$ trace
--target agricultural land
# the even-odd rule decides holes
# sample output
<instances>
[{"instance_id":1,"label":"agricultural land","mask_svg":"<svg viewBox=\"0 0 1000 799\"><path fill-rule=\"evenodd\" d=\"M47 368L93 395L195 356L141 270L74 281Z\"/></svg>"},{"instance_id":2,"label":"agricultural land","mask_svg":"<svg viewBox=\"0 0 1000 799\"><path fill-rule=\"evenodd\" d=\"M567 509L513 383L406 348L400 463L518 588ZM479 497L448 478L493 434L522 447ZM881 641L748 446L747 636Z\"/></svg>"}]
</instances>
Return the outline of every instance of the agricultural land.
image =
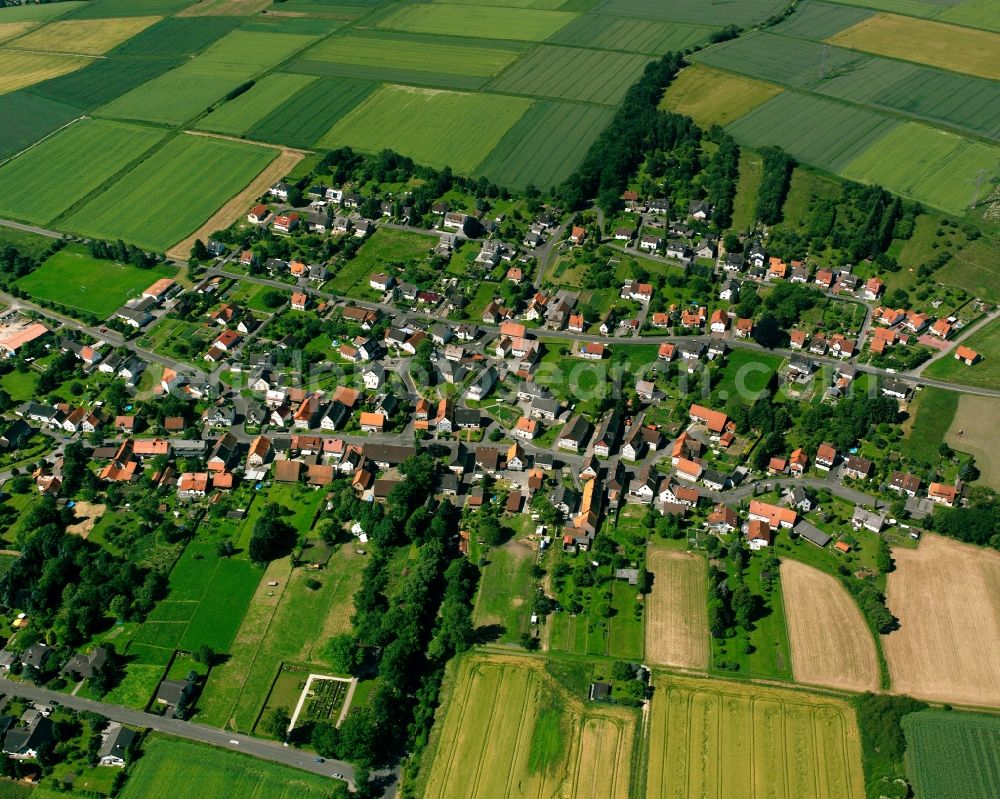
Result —
<instances>
[{"instance_id":1,"label":"agricultural land","mask_svg":"<svg viewBox=\"0 0 1000 799\"><path fill-rule=\"evenodd\" d=\"M995 795L1000 786L1000 721L994 716L936 710L930 710L906 716L903 723L908 746L911 777L918 795L938 799L983 799Z\"/></svg>"},{"instance_id":2,"label":"agricultural land","mask_svg":"<svg viewBox=\"0 0 1000 799\"><path fill-rule=\"evenodd\" d=\"M651 549L647 556L648 567L654 578L653 590L649 598L646 614L646 658L651 663L692 668L707 668L709 658L708 633L705 598L707 591L704 562L700 556L660 549Z\"/></svg>"}]
</instances>

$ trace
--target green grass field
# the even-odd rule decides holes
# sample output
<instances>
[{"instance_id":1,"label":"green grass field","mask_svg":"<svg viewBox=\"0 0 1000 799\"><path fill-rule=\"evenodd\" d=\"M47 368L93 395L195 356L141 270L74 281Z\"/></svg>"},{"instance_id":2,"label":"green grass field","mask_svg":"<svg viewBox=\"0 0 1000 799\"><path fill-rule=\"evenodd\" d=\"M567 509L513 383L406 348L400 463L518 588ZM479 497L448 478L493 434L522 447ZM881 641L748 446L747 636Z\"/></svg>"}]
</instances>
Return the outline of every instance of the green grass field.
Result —
<instances>
[{"instance_id":1,"label":"green grass field","mask_svg":"<svg viewBox=\"0 0 1000 799\"><path fill-rule=\"evenodd\" d=\"M99 107L139 85L155 78L182 63L180 56L149 59L130 59L109 58L95 59L82 69L68 73L29 88L30 93L88 111Z\"/></svg>"},{"instance_id":2,"label":"green grass field","mask_svg":"<svg viewBox=\"0 0 1000 799\"><path fill-rule=\"evenodd\" d=\"M677 24L659 21L621 18L592 13L577 18L559 31L549 40L562 44L658 55L671 50L680 51L704 41L714 29L706 26Z\"/></svg>"},{"instance_id":3,"label":"green grass field","mask_svg":"<svg viewBox=\"0 0 1000 799\"><path fill-rule=\"evenodd\" d=\"M917 795L929 799L987 799L1000 795L1000 719L994 716L937 710L928 710L905 716L902 723L906 735L908 771Z\"/></svg>"},{"instance_id":4,"label":"green grass field","mask_svg":"<svg viewBox=\"0 0 1000 799\"><path fill-rule=\"evenodd\" d=\"M967 208L971 195L971 187L981 169L993 176L1000 174L1000 148L916 123L907 123L892 130L843 165L843 172L847 177L864 182L879 184L892 191L955 214L962 214Z\"/></svg>"},{"instance_id":5,"label":"green grass field","mask_svg":"<svg viewBox=\"0 0 1000 799\"><path fill-rule=\"evenodd\" d=\"M387 86L377 92L336 124L318 143L321 147L351 146L371 153L388 148L435 167L451 166L456 172L470 173L499 142L503 136L531 106L531 100L506 96L425 90L399 86Z\"/></svg>"},{"instance_id":6,"label":"green grass field","mask_svg":"<svg viewBox=\"0 0 1000 799\"><path fill-rule=\"evenodd\" d=\"M515 643L519 642L521 634L530 631L531 604L528 600L532 596L535 582L531 570L535 561L533 549L522 543L513 541L502 547L492 549L487 556L488 564L484 567L474 608L473 621L476 626L499 625L504 628L500 640Z\"/></svg>"},{"instance_id":7,"label":"green grass field","mask_svg":"<svg viewBox=\"0 0 1000 799\"><path fill-rule=\"evenodd\" d=\"M36 21L53 19L73 11L82 11L89 3L76 1L37 5L33 4L18 5L0 8L0 23L28 20Z\"/></svg>"},{"instance_id":8,"label":"green grass field","mask_svg":"<svg viewBox=\"0 0 1000 799\"><path fill-rule=\"evenodd\" d=\"M719 399L722 403L736 396L746 404L751 404L766 387L772 375L777 371L784 359L780 356L770 355L749 350L734 350L729 353L718 384L713 387L713 393L717 392Z\"/></svg>"},{"instance_id":9,"label":"green grass field","mask_svg":"<svg viewBox=\"0 0 1000 799\"><path fill-rule=\"evenodd\" d=\"M233 752L158 735L146 740L143 757L136 764L120 796L124 799L174 799L180 796L197 796L203 799L228 799L234 795L247 799L329 799L346 796L346 785L324 776L314 775Z\"/></svg>"},{"instance_id":10,"label":"green grass field","mask_svg":"<svg viewBox=\"0 0 1000 799\"><path fill-rule=\"evenodd\" d=\"M42 224L49 223L76 203L85 198L163 139L165 135L163 131L102 120L85 120L71 126L15 159L0 167L0 184L18 188L0 195L0 215ZM67 169L67 164L78 165L73 169ZM117 238L113 232L108 238Z\"/></svg>"},{"instance_id":11,"label":"green grass field","mask_svg":"<svg viewBox=\"0 0 1000 799\"><path fill-rule=\"evenodd\" d=\"M756 220L756 205L762 174L762 162L761 157L752 151L743 148L740 153L739 168L739 175L734 203L732 222L733 229L741 231L749 230Z\"/></svg>"},{"instance_id":12,"label":"green grass field","mask_svg":"<svg viewBox=\"0 0 1000 799\"><path fill-rule=\"evenodd\" d=\"M154 14L163 15L171 13L191 4L194 0L145 0L138 4L131 0L96 0L87 3L78 11L73 14L73 19L106 19L130 16L137 16Z\"/></svg>"},{"instance_id":13,"label":"green grass field","mask_svg":"<svg viewBox=\"0 0 1000 799\"><path fill-rule=\"evenodd\" d=\"M229 199L248 184L278 154L274 149L192 135L179 135L88 203L64 220L63 226L86 235L112 239L121 238L158 251L165 250L196 229Z\"/></svg>"},{"instance_id":14,"label":"green grass field","mask_svg":"<svg viewBox=\"0 0 1000 799\"><path fill-rule=\"evenodd\" d=\"M278 64L313 41L313 37L292 35L246 32L236 30L219 40L207 50L182 66L140 86L112 101L100 109L100 114L117 118L144 120L179 126L205 111L227 93L262 72Z\"/></svg>"},{"instance_id":15,"label":"green grass field","mask_svg":"<svg viewBox=\"0 0 1000 799\"><path fill-rule=\"evenodd\" d=\"M52 256L33 272L17 281L16 285L31 297L54 302L105 318L129 298L137 296L160 277L174 277L177 270L170 268L142 269L129 265L92 258L81 245L70 245Z\"/></svg>"},{"instance_id":16,"label":"green grass field","mask_svg":"<svg viewBox=\"0 0 1000 799\"><path fill-rule=\"evenodd\" d=\"M725 125L741 117L781 92L781 88L773 84L696 63L682 71L668 87L659 107L689 116L702 126L709 127L713 124Z\"/></svg>"},{"instance_id":17,"label":"green grass field","mask_svg":"<svg viewBox=\"0 0 1000 799\"><path fill-rule=\"evenodd\" d=\"M79 109L67 104L25 92L16 92L0 96L0 116L4 121L4 131L0 139L0 159L12 156L80 115Z\"/></svg>"},{"instance_id":18,"label":"green grass field","mask_svg":"<svg viewBox=\"0 0 1000 799\"><path fill-rule=\"evenodd\" d=\"M378 85L372 81L347 78L319 78L301 89L270 113L259 120L247 133L247 137L254 140L275 142L297 147L312 147L332 125L355 108L374 92Z\"/></svg>"},{"instance_id":19,"label":"green grass field","mask_svg":"<svg viewBox=\"0 0 1000 799\"><path fill-rule=\"evenodd\" d=\"M960 395L955 392L925 386L910 407L910 413L915 415L912 426L902 443L902 450L904 454L921 461L933 464L939 460L938 447L943 442L957 410Z\"/></svg>"},{"instance_id":20,"label":"green grass field","mask_svg":"<svg viewBox=\"0 0 1000 799\"><path fill-rule=\"evenodd\" d=\"M867 9L810 1L799 5L795 12L778 25L773 28L774 32L789 36L800 37L816 40L823 40L872 16L873 12Z\"/></svg>"},{"instance_id":21,"label":"green grass field","mask_svg":"<svg viewBox=\"0 0 1000 799\"><path fill-rule=\"evenodd\" d=\"M419 33L439 34L446 30L452 30L469 37L531 41L542 41L553 35L561 28L576 18L577 14L548 10L434 3L407 5L376 24L379 28Z\"/></svg>"},{"instance_id":22,"label":"green grass field","mask_svg":"<svg viewBox=\"0 0 1000 799\"><path fill-rule=\"evenodd\" d=\"M368 276L372 273L384 268L386 264L407 262L426 259L430 251L435 245L435 238L417 233L382 228L377 230L359 249L355 257L346 263L325 286L328 290L343 294L347 293L357 284L368 285Z\"/></svg>"},{"instance_id":23,"label":"green grass field","mask_svg":"<svg viewBox=\"0 0 1000 799\"><path fill-rule=\"evenodd\" d=\"M184 18L172 17L166 18L123 43L108 54L112 57L126 57L139 56L143 58L179 56L191 56L201 51L236 28L240 22L240 17L212 16L214 17Z\"/></svg>"},{"instance_id":24,"label":"green grass field","mask_svg":"<svg viewBox=\"0 0 1000 799\"><path fill-rule=\"evenodd\" d=\"M947 354L927 367L923 373L928 377L971 386L994 388L1000 384L1000 320L995 320L975 332L961 343L981 354L983 360L972 366L967 366L962 362L955 359L951 353Z\"/></svg>"},{"instance_id":25,"label":"green grass field","mask_svg":"<svg viewBox=\"0 0 1000 799\"><path fill-rule=\"evenodd\" d=\"M243 136L261 120L287 101L290 96L305 88L316 79L315 77L285 73L275 73L265 77L256 83L251 89L230 101L221 104L198 122L197 129L239 136Z\"/></svg>"},{"instance_id":26,"label":"green grass field","mask_svg":"<svg viewBox=\"0 0 1000 799\"><path fill-rule=\"evenodd\" d=\"M983 237L967 243L955 254L951 260L935 274L935 278L943 284L964 288L975 296L993 303L1000 303L1000 265L996 258L997 242L993 239Z\"/></svg>"},{"instance_id":27,"label":"green grass field","mask_svg":"<svg viewBox=\"0 0 1000 799\"><path fill-rule=\"evenodd\" d=\"M781 0L743 0L738 4L724 4L706 3L701 0L672 0L668 4L658 0L607 0L601 7L602 13L618 16L720 26L727 24L746 25L763 21L786 6Z\"/></svg>"},{"instance_id":28,"label":"green grass field","mask_svg":"<svg viewBox=\"0 0 1000 799\"><path fill-rule=\"evenodd\" d=\"M539 100L514 124L475 170L497 184L519 189L531 184L541 187L557 185L569 176L582 159L593 142L607 125L613 114L611 109L561 101Z\"/></svg>"}]
</instances>

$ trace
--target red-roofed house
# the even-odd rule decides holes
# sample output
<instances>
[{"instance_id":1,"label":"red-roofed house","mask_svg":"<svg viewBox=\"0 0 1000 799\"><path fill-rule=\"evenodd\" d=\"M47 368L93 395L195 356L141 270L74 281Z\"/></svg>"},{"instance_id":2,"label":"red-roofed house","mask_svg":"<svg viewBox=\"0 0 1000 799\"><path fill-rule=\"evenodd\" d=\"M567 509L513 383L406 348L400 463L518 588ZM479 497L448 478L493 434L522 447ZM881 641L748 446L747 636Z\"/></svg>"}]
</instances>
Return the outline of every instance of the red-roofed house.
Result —
<instances>
[{"instance_id":1,"label":"red-roofed house","mask_svg":"<svg viewBox=\"0 0 1000 799\"><path fill-rule=\"evenodd\" d=\"M766 522L769 527L774 530L780 527L791 528L796 524L797 514L795 510L774 505L756 500L751 500L749 511L750 519Z\"/></svg>"},{"instance_id":2,"label":"red-roofed house","mask_svg":"<svg viewBox=\"0 0 1000 799\"><path fill-rule=\"evenodd\" d=\"M752 518L748 525L747 532L747 539L748 545L751 550L756 551L773 543L773 534L771 529L766 522Z\"/></svg>"},{"instance_id":3,"label":"red-roofed house","mask_svg":"<svg viewBox=\"0 0 1000 799\"><path fill-rule=\"evenodd\" d=\"M968 366L974 365L981 357L977 352L965 346L961 345L955 349L954 358L962 361Z\"/></svg>"},{"instance_id":4,"label":"red-roofed house","mask_svg":"<svg viewBox=\"0 0 1000 799\"><path fill-rule=\"evenodd\" d=\"M718 433L722 433L725 429L728 421L728 417L725 413L712 410L703 406L693 404L689 410L690 419L694 422L705 424L711 432Z\"/></svg>"}]
</instances>

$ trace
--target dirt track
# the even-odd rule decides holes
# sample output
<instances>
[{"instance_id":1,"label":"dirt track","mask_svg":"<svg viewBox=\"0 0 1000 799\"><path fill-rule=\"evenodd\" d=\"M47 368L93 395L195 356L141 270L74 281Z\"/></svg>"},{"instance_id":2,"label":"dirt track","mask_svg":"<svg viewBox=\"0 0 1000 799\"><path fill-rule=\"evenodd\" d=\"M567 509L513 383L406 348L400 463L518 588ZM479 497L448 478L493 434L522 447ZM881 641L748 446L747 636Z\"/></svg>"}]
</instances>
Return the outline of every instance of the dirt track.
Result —
<instances>
[{"instance_id":1,"label":"dirt track","mask_svg":"<svg viewBox=\"0 0 1000 799\"><path fill-rule=\"evenodd\" d=\"M798 682L860 692L877 690L879 683L879 674L875 645L868 627L857 606L846 590L833 576L794 560L784 559L780 568L781 584L791 649L793 678Z\"/></svg>"},{"instance_id":2,"label":"dirt track","mask_svg":"<svg viewBox=\"0 0 1000 799\"><path fill-rule=\"evenodd\" d=\"M925 535L917 550L893 549L897 569L888 578L887 599L890 610L899 620L901 628L881 638L891 675L893 692L936 701L1000 707L1000 553L932 535Z\"/></svg>"},{"instance_id":3,"label":"dirt track","mask_svg":"<svg viewBox=\"0 0 1000 799\"><path fill-rule=\"evenodd\" d=\"M646 612L646 660L655 664L707 669L709 661L709 637L707 619L707 569L704 559L695 555L651 547L647 555L647 568L654 576L653 590L649 596Z\"/></svg>"}]
</instances>

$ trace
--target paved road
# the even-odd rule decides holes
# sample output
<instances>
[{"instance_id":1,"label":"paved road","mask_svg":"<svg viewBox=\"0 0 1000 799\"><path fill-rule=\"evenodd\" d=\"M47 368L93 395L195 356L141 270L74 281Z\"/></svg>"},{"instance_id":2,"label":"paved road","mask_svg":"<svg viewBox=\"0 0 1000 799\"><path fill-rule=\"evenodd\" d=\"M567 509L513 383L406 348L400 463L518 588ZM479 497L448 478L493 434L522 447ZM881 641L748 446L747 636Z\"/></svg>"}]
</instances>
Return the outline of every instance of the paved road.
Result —
<instances>
[{"instance_id":1,"label":"paved road","mask_svg":"<svg viewBox=\"0 0 1000 799\"><path fill-rule=\"evenodd\" d=\"M225 731L190 722L164 718L131 709L68 695L29 684L0 678L0 692L39 702L56 701L74 710L95 712L112 720L227 749L331 778L333 772L339 772L353 787L354 771L350 763L334 760L316 763L312 754L274 742Z\"/></svg>"},{"instance_id":2,"label":"paved road","mask_svg":"<svg viewBox=\"0 0 1000 799\"><path fill-rule=\"evenodd\" d=\"M1000 308L997 308L976 323L965 328L960 335L951 340L948 346L936 353L930 358L909 373L914 376L922 375L923 371L932 363L946 356L950 357L956 346L965 340L974 333L1000 316Z\"/></svg>"},{"instance_id":3,"label":"paved road","mask_svg":"<svg viewBox=\"0 0 1000 799\"><path fill-rule=\"evenodd\" d=\"M829 479L813 478L795 478L791 477L762 479L747 483L739 487L720 492L716 492L700 489L706 496L717 502L735 503L751 497L755 489L768 490L779 487L787 487L798 486L815 490L825 490L857 505L865 505L871 507L880 507L886 505L884 501L845 485L832 473Z\"/></svg>"}]
</instances>

